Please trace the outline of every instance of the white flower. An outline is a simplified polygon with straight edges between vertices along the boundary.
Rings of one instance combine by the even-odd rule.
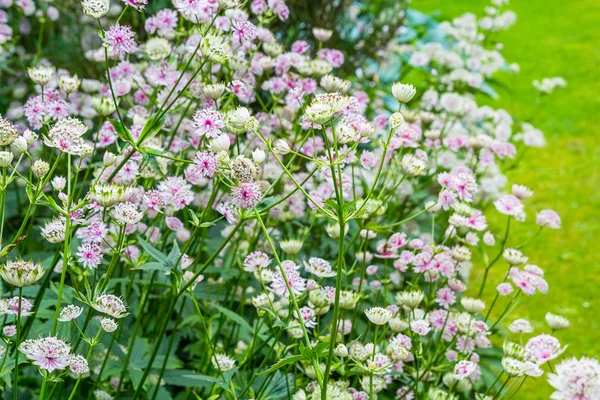
[[[387,309],[380,307],[373,307],[365,310],[365,314],[369,320],[373,323],[377,325],[383,325],[387,323],[391,319],[393,315],[391,311]]]
[[[399,82],[392,84],[392,93],[394,97],[398,102],[403,103],[407,103],[411,101],[416,94],[416,90],[414,86],[409,84],[405,84]]]
[[[82,0],[81,3],[84,13],[89,16],[96,19],[100,18],[107,14],[110,8],[110,0]]]
[[[569,320],[561,316],[550,313],[546,313],[545,319],[548,325],[551,329],[556,331],[558,330],[562,330],[568,328],[570,324]]]

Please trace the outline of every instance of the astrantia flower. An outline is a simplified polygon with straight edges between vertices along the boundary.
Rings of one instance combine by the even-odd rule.
[[[545,319],[549,327],[554,331],[561,330],[568,328],[570,324],[569,320],[561,316],[550,313],[545,314]]]
[[[212,109],[204,108],[197,111],[193,117],[194,125],[197,134],[201,136],[205,136],[209,138],[216,138],[222,133],[222,129],[226,126],[222,115],[219,111]]]
[[[83,243],[78,247],[76,255],[79,256],[78,262],[82,263],[85,268],[90,268],[95,269],[101,264],[103,256],[99,245],[95,243]]]
[[[66,230],[65,223],[62,221],[57,219],[47,223],[41,230],[42,235],[48,242],[53,243],[59,243],[65,240]]]
[[[232,369],[235,365],[235,360],[232,358],[224,354],[215,354],[211,359],[213,366],[222,372],[228,371],[228,370]]]
[[[478,313],[485,309],[485,304],[482,300],[473,298],[469,298],[465,297],[461,299],[461,304],[465,309],[468,312],[474,314]]]
[[[502,357],[502,364],[504,371],[507,375],[512,377],[517,376],[523,376],[526,370],[526,366],[525,362],[514,358],[508,357]]]
[[[414,86],[409,84],[405,84],[398,82],[392,85],[392,93],[394,97],[398,102],[402,103],[406,103],[410,102],[415,95],[416,94],[416,90]]]
[[[114,318],[122,318],[130,314],[126,312],[127,305],[123,300],[116,296],[109,294],[104,294],[97,297],[96,300],[91,303],[91,306],[96,310],[102,313],[104,313]]]
[[[335,276],[336,272],[332,270],[331,264],[327,261],[323,259],[316,257],[311,257],[308,262],[304,261],[306,271],[318,277],[324,278],[327,277]]]
[[[79,355],[70,355],[69,365],[71,372],[77,376],[88,374],[90,371],[87,360],[83,356]]]
[[[91,153],[92,149],[91,145],[85,142],[82,136],[87,132],[88,128],[79,120],[75,118],[68,118],[58,121],[49,131],[47,137],[44,138],[44,145],[51,147],[56,148],[65,153],[80,156]]]
[[[548,227],[552,229],[561,229],[561,219],[559,215],[555,211],[551,210],[541,210],[536,216],[536,224],[542,227]]]
[[[110,333],[115,332],[118,327],[118,325],[116,321],[110,318],[103,318],[101,321],[101,326],[102,328],[105,332]]]
[[[504,195],[494,202],[496,209],[503,214],[512,216],[517,217],[524,213],[524,206],[521,202],[516,196],[512,195]]]
[[[289,297],[289,291],[287,287],[286,280],[293,293],[297,296],[303,293],[306,289],[306,279],[301,276],[298,271],[292,268],[284,268],[285,277],[280,270],[277,270],[269,287],[271,291],[280,296]]]
[[[291,239],[289,240],[285,240],[280,242],[279,244],[282,250],[283,251],[288,254],[293,255],[297,254],[302,248],[303,246],[303,242],[299,240]]]
[[[0,114],[0,146],[7,146],[11,144],[19,135],[16,126],[10,121],[4,118]]]
[[[417,334],[422,336],[426,335],[431,331],[431,327],[429,321],[425,320],[415,320],[410,322],[410,326],[411,330],[412,331]]]
[[[123,26],[117,23],[117,24],[110,27],[108,31],[106,31],[104,41],[111,51],[115,54],[122,56],[127,53],[134,52],[135,48],[134,34],[130,26]]]
[[[560,343],[555,337],[547,334],[542,334],[530,339],[525,346],[525,354],[527,359],[538,364],[541,364],[554,359],[561,355],[567,347],[561,348]]]
[[[373,307],[365,310],[365,314],[369,320],[373,323],[377,325],[384,325],[390,320],[393,315],[391,311],[385,308],[379,307]]]
[[[43,86],[47,85],[54,74],[54,68],[50,66],[43,65],[39,65],[36,67],[27,69],[28,74],[32,81],[39,85]]]
[[[82,0],[81,2],[82,8],[84,13],[89,16],[96,19],[100,18],[107,14],[110,8],[110,0]]]
[[[514,333],[529,333],[533,332],[533,327],[529,321],[524,319],[518,319],[514,321],[509,325],[509,330]]]
[[[54,337],[47,337],[34,340],[27,340],[20,344],[19,349],[33,364],[50,373],[56,370],[62,370],[69,366],[71,359],[70,352],[71,348],[65,342]]]
[[[401,292],[396,295],[396,299],[397,303],[410,309],[414,309],[420,304],[424,297],[424,293],[421,291],[404,291],[406,292]]]
[[[463,360],[461,361],[460,361],[456,364],[454,369],[454,373],[457,379],[461,379],[468,378],[475,372],[477,365],[471,361]]]
[[[40,263],[35,263],[32,261],[26,261],[22,259],[18,259],[14,261],[9,260],[0,267],[0,276],[8,283],[17,287],[23,287],[31,285],[37,282],[44,274],[45,270]]]
[[[567,359],[556,365],[555,369],[555,373],[548,374],[548,383],[557,390],[549,397],[554,400],[592,400],[600,398],[600,365],[596,359],[583,357],[579,360],[572,358]]]
[[[198,184],[202,183],[203,179],[212,178],[217,170],[218,166],[218,162],[216,156],[211,152],[197,152],[193,160],[193,164],[188,166],[185,172],[186,179],[193,184]]]
[[[523,254],[523,253],[516,249],[510,248],[504,250],[503,255],[504,258],[509,264],[514,265],[520,265],[525,263],[528,261],[528,257]]]
[[[232,189],[234,196],[235,203],[242,209],[251,209],[255,207],[259,203],[262,198],[262,194],[258,185],[254,183],[243,183],[238,186],[240,187],[235,187]]]
[[[264,253],[260,251],[255,251],[246,256],[243,263],[244,270],[248,272],[256,272],[268,266],[271,261],[268,256]]]
[[[148,3],[148,0],[123,0],[124,4],[131,7],[136,9],[136,10],[140,11],[144,10],[144,9]]]
[[[117,204],[114,208],[110,210],[111,217],[115,219],[117,223],[124,225],[130,225],[138,223],[142,218],[143,214],[137,210],[137,208],[134,204],[129,202]]]
[[[60,312],[58,320],[62,322],[66,322],[74,320],[80,316],[83,311],[83,308],[78,306],[74,305],[71,304],[64,307]]]
[[[19,302],[21,307],[21,316],[25,316],[30,315],[33,308],[33,304],[27,299],[23,297],[19,299],[19,296],[15,296],[7,300],[2,299],[0,302],[0,310],[4,313],[17,315],[19,312]]]

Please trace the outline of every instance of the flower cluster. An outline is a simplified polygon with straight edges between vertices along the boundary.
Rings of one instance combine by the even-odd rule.
[[[0,46],[16,67],[10,104],[0,119],[0,216],[18,215],[0,229],[0,257],[4,257],[0,275],[14,292],[0,302],[0,314],[4,315],[5,360],[12,359],[13,393],[36,386],[20,354],[41,371],[40,398],[176,398],[193,393],[203,398],[406,399],[512,398],[527,379],[542,376],[566,349],[555,333],[570,326],[562,315],[547,314],[548,332],[536,332],[528,319],[511,321],[503,348],[497,338],[519,300],[550,289],[542,268],[530,263],[526,241],[518,244],[510,234],[523,221],[534,218],[540,232],[561,228],[561,217],[553,210],[536,210],[529,200],[534,190],[515,183],[510,187],[506,172],[518,166],[525,149],[546,144],[542,131],[503,110],[479,104],[477,94],[495,95],[490,79],[498,70],[519,68],[506,62],[490,34],[510,27],[516,19],[503,0],[494,0],[481,19],[470,13],[434,26],[446,39],[435,42],[408,18],[391,36],[414,32],[415,39],[382,43],[379,49],[340,50],[329,45],[346,33],[302,24],[296,38],[283,22],[297,15],[283,0],[174,0],[170,2],[83,0],[76,15],[64,15],[81,33],[73,66],[45,49],[44,23],[64,17],[48,3],[38,10],[32,0],[0,1]],[[549,377],[557,399],[594,398],[598,390],[598,365],[594,359],[566,360]],[[404,70],[420,69],[419,80],[409,82],[405,75],[385,80],[371,66],[354,64],[363,59],[361,51],[379,57],[382,72],[390,59],[400,60]],[[546,95],[566,82],[552,77],[534,85]],[[28,28],[14,23],[19,15],[40,19]],[[413,11],[401,1],[392,10],[400,16]],[[38,53],[20,60],[19,54],[40,44]],[[33,28],[40,29],[34,46],[27,42]],[[506,221],[504,229],[495,229],[489,218]],[[497,386],[484,376],[496,376]]]

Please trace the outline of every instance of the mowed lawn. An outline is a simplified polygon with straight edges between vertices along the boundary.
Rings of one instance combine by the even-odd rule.
[[[501,98],[488,104],[504,108],[517,118],[530,121],[545,132],[549,144],[543,149],[530,149],[519,169],[509,173],[509,182],[527,185],[535,191],[534,197],[527,201],[528,217],[526,223],[518,224],[511,245],[520,244],[536,232],[535,212],[547,208],[555,209],[562,216],[563,228],[559,231],[544,231],[540,237],[525,249],[531,263],[544,268],[550,287],[549,293],[522,299],[516,310],[506,321],[510,321],[518,317],[530,319],[538,332],[547,331],[543,316],[549,311],[566,316],[571,322],[570,328],[557,334],[562,343],[569,345],[565,356],[600,355],[600,89],[600,0],[514,0],[507,8],[517,13],[518,21],[511,29],[496,36],[504,46],[503,54],[509,62],[517,62],[522,69],[518,75],[501,74],[498,78],[504,88],[497,88]],[[439,10],[439,18],[451,18],[469,11],[481,16],[489,1],[471,0],[413,0],[412,7],[428,13]],[[536,106],[537,95],[532,86],[532,80],[562,75],[569,83],[566,89],[558,89]],[[516,398],[532,400],[547,399],[552,390],[544,377],[526,383],[525,388]],[[498,230],[504,230],[505,219],[495,218],[489,213],[490,223]],[[493,282],[499,282],[506,268],[498,265],[492,274]],[[481,279],[482,265],[476,265],[475,279]],[[490,285],[489,298],[495,285]]]

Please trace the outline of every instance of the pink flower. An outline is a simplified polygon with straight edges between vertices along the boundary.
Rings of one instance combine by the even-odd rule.
[[[110,50],[117,55],[122,56],[127,53],[131,53],[135,48],[135,42],[133,37],[134,35],[130,27],[131,26],[122,26],[118,23],[110,27],[108,31],[105,32],[104,42],[108,45]]]
[[[456,297],[453,292],[452,289],[448,288],[441,288],[436,294],[436,298],[435,302],[439,304],[440,304],[441,307],[446,308],[451,305],[455,303],[456,299]]]
[[[210,138],[214,138],[218,136],[222,133],[221,129],[225,127],[225,123],[223,119],[222,115],[219,111],[211,109],[204,108],[197,111],[193,118],[194,124],[195,129],[196,127],[196,133],[202,136],[206,136]]]
[[[212,178],[218,167],[218,162],[215,155],[210,152],[198,152],[193,160],[194,164],[188,166],[185,172],[186,179],[193,184],[200,184],[203,182],[203,178]]]
[[[536,216],[536,224],[542,227],[548,227],[552,229],[561,229],[561,219],[559,215],[555,211],[551,210],[541,210]]]
[[[257,184],[253,183],[242,183],[239,187],[233,188],[234,198],[236,203],[240,208],[245,209],[251,209],[255,207],[260,201],[262,197],[262,194]]]
[[[264,268],[265,268],[269,265],[271,261],[268,256],[264,253],[260,251],[255,251],[246,256],[243,263],[244,270],[248,272],[255,272],[259,271]]]
[[[101,264],[103,256],[101,252],[100,246],[94,243],[87,242],[89,243],[84,243],[78,247],[78,251],[75,255],[79,256],[78,262],[82,263],[85,268],[90,268],[95,269]]]
[[[525,354],[528,359],[538,364],[541,364],[556,358],[567,348],[565,347],[561,348],[560,342],[553,336],[546,334],[542,334],[530,339],[525,346]]]
[[[521,202],[520,199],[513,195],[504,195],[497,199],[494,203],[495,207],[500,213],[511,216],[518,216],[524,213],[524,206]]]
[[[473,372],[475,372],[477,365],[471,361],[463,360],[461,361],[460,361],[456,364],[454,369],[454,373],[457,379],[462,379],[470,377]]]
[[[411,330],[415,333],[422,336],[426,335],[431,331],[431,327],[428,321],[424,320],[415,320],[417,321],[412,321],[410,324]]]
[[[69,366],[71,360],[70,351],[71,349],[69,345],[55,337],[47,337],[34,340],[26,340],[19,346],[19,350],[35,365],[48,372],[52,372],[55,370],[62,370]]]
[[[511,284],[509,283],[502,283],[497,286],[497,288],[498,294],[502,296],[506,296],[512,292],[513,290],[513,288]]]

